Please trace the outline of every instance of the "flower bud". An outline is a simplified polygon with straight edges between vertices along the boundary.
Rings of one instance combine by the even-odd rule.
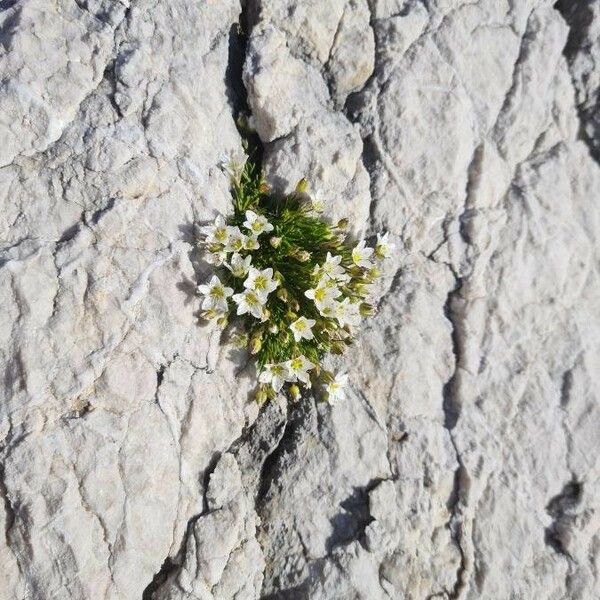
[[[295,321],[298,317],[299,316],[295,313],[291,311],[288,311],[285,316],[287,321]]]
[[[306,193],[308,189],[308,183],[305,178],[303,178],[297,183],[295,191],[299,193]]]
[[[217,318],[217,324],[220,329],[224,329],[227,327],[228,323],[228,315],[224,314]]]
[[[344,344],[338,341],[332,343],[331,348],[332,353],[339,355],[343,354],[345,350],[345,348]]]
[[[290,398],[295,401],[299,400],[300,396],[300,389],[297,384],[294,384],[290,385],[289,390]]]
[[[374,307],[370,304],[366,303],[362,303],[359,308],[359,312],[361,316],[365,317],[369,317],[373,316],[374,312]]]
[[[333,382],[335,378],[333,373],[327,370],[323,369],[321,375],[321,381],[326,384],[329,383]]]
[[[383,260],[387,258],[386,250],[381,244],[377,244],[375,247],[375,252],[374,250],[375,257],[379,260]]]
[[[280,244],[281,246],[282,238],[280,237],[271,237],[269,240],[270,245],[274,248],[279,248]]]
[[[381,273],[379,269],[376,267],[370,268],[366,275],[368,281],[372,283],[373,282],[379,277]]]
[[[271,324],[268,329],[270,333],[275,334],[279,332],[279,327],[275,324]]]
[[[368,294],[369,290],[368,289],[367,284],[362,283],[358,283],[353,286],[355,291],[359,296],[364,297]]]
[[[261,386],[256,392],[254,397],[255,401],[259,404],[263,404],[268,398],[268,393],[265,387]]]
[[[296,256],[300,262],[306,262],[311,259],[311,254],[304,250],[300,250],[302,251],[297,252]]]
[[[236,348],[240,349],[246,347],[248,343],[248,336],[245,334],[241,334],[237,333],[233,335],[232,336],[230,340],[233,346]]]
[[[287,303],[289,299],[289,295],[286,289],[284,288],[280,288],[277,292],[276,294],[279,299],[284,302]]]
[[[336,228],[341,229],[345,229],[347,228],[349,224],[349,220],[347,218],[343,218],[339,220],[336,226]]]
[[[281,285],[283,284],[285,280],[283,276],[279,271],[275,271],[273,275],[273,279],[275,280]]]
[[[250,340],[249,346],[249,350],[251,354],[255,355],[259,352],[262,346],[262,336],[260,336],[254,335]]]
[[[263,194],[265,194],[269,192],[269,186],[266,182],[262,181],[259,187],[259,191]]]
[[[345,329],[341,329],[341,327],[338,332],[339,336],[340,334],[341,339],[346,340],[350,338],[351,338],[351,336],[349,332]]]

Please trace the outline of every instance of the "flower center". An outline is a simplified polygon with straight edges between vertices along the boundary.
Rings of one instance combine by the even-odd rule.
[[[283,374],[284,370],[282,366],[278,365],[273,365],[271,369],[273,375],[279,375]]]
[[[225,294],[224,293],[224,288],[221,286],[216,286],[212,288],[210,294],[214,297],[219,299],[224,298]]]
[[[258,289],[262,290],[266,289],[267,285],[267,280],[265,276],[264,275],[260,275],[255,278],[255,288]]]
[[[255,306],[259,304],[259,302],[257,296],[251,292],[247,292],[249,293],[246,293],[246,300],[247,304],[251,306]]]
[[[217,228],[214,235],[215,239],[220,242],[224,241],[226,238],[227,232],[225,228]]]
[[[256,222],[252,223],[251,229],[255,232],[257,232],[257,233],[262,231],[262,223],[258,222],[260,221],[254,221]]]
[[[323,301],[326,297],[326,290],[323,288],[318,288],[315,292],[315,300],[319,301]]]
[[[295,371],[299,371],[302,368],[303,364],[302,360],[300,358],[296,358],[291,360],[290,364],[291,368]]]

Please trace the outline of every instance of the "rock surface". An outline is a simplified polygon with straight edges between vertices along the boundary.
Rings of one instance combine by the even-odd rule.
[[[172,0],[6,0],[0,3],[0,192],[4,208],[0,220],[0,360],[3,371],[0,407],[0,518],[5,534],[0,545],[0,598],[9,600],[250,599],[595,599],[600,597],[600,208],[600,15],[597,2],[414,0],[245,0]],[[247,400],[254,374],[241,367],[211,327],[198,327],[194,285],[207,274],[194,249],[192,225],[228,207],[228,180],[219,168],[220,155],[244,153],[235,118],[247,101],[264,148],[265,175],[278,190],[290,190],[303,175],[326,197],[330,217],[349,216],[357,234],[389,229],[399,249],[383,279],[379,309],[345,362],[352,380],[346,401],[331,407],[308,397],[293,407],[275,401],[260,410]]]

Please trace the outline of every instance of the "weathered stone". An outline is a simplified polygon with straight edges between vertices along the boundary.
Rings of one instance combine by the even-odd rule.
[[[0,598],[13,599],[332,599],[521,598],[590,600],[600,596],[600,406],[598,402],[600,359],[598,100],[600,85],[599,8],[596,2],[413,0],[258,1],[220,1],[0,1],[0,200],[0,359],[3,375],[0,390]],[[195,285],[210,272],[194,248],[194,225],[229,209],[228,179],[218,166],[224,153],[240,157],[244,150],[235,122],[246,95],[253,122],[263,145],[265,176],[277,192],[291,191],[303,176],[324,197],[328,218],[347,216],[358,236],[388,229],[397,247],[380,283],[378,309],[347,356],[331,364],[350,373],[346,400],[331,406],[309,395],[292,405],[279,400],[260,408],[248,400],[256,373],[220,342],[218,329],[198,325]]]

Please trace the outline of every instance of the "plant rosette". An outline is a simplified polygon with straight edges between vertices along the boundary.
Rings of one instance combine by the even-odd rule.
[[[248,161],[242,166],[228,165],[234,213],[226,217],[219,215],[213,223],[200,228],[200,243],[207,261],[215,266],[215,272],[208,281],[198,287],[203,318],[235,331],[230,338],[235,345],[246,348],[256,358],[258,377],[257,401],[262,402],[284,391],[293,400],[299,399],[302,389],[319,387],[331,403],[343,399],[347,376],[344,372],[335,374],[323,367],[323,360],[329,354],[343,354],[352,343],[362,320],[374,314],[373,284],[380,275],[380,263],[391,255],[394,247],[388,240],[388,234],[378,234],[375,248],[368,247],[365,241],[353,240],[346,231],[347,219],[332,225],[320,216],[324,204],[320,193],[309,197],[304,179],[298,185],[296,191],[282,198],[272,194],[256,166]]]

